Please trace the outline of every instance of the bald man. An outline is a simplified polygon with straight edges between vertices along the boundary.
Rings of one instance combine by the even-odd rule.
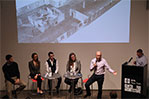
[[[96,58],[92,59],[91,62],[90,67],[90,71],[94,71],[93,75],[89,78],[85,85],[86,89],[86,95],[83,97],[86,98],[89,96],[91,96],[90,89],[90,87],[89,86],[95,82],[96,80],[98,84],[98,94],[97,99],[101,99],[102,93],[102,87],[104,80],[105,69],[106,69],[110,72],[114,74],[112,75],[117,75],[117,72],[116,72],[110,68],[110,67],[104,58],[102,58],[102,53],[99,51],[97,51],[96,54]]]

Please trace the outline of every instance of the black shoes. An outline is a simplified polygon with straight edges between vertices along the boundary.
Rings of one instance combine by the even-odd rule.
[[[83,97],[86,98],[89,96],[91,96],[91,94],[87,94]]]
[[[43,92],[37,92],[38,95],[43,95],[45,93]]]

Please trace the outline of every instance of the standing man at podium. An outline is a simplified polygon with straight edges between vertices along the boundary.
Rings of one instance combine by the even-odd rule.
[[[137,52],[136,62],[135,60],[134,63],[136,66],[144,66],[148,64],[147,61],[147,59],[145,55],[144,54],[142,49],[138,49]]]
[[[104,80],[105,69],[106,69],[110,72],[114,74],[112,75],[117,75],[117,72],[116,72],[110,68],[110,67],[107,62],[103,57],[102,59],[102,53],[99,51],[97,51],[96,54],[96,58],[92,59],[91,62],[90,67],[90,71],[94,71],[93,75],[89,78],[85,85],[86,89],[86,95],[83,97],[86,98],[89,96],[91,96],[90,89],[90,87],[89,86],[95,82],[96,80],[98,84],[98,94],[97,99],[101,99],[102,93],[102,87]]]

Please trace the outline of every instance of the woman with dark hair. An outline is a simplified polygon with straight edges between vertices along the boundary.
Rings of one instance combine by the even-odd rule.
[[[40,72],[40,60],[39,62],[37,53],[33,53],[31,57],[32,57],[32,59],[29,63],[29,65],[30,75],[32,79],[37,80],[37,93],[39,94],[43,94],[43,91],[41,89],[42,80]]]
[[[69,55],[69,59],[66,66],[66,72],[72,73],[76,74],[81,72],[81,64],[79,60],[77,60],[75,53],[70,53]],[[73,85],[72,84],[72,80],[67,78],[66,77],[65,82],[66,84],[70,85],[69,91],[70,93]],[[74,89],[75,91],[75,87],[78,81],[78,78],[74,80]]]

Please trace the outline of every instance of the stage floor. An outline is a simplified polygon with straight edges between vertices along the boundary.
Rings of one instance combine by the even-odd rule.
[[[68,91],[63,91],[65,90],[60,91],[60,94],[53,93],[53,94],[52,98],[51,95],[47,94],[49,93],[47,92],[43,95],[32,94],[30,91],[25,91],[27,90],[23,91],[18,95],[18,99],[51,99],[49,98],[56,99],[72,99],[70,97],[70,93],[69,95]],[[110,94],[111,90],[104,90],[102,95],[102,99],[110,99]],[[98,91],[96,90],[90,92],[93,94],[89,97],[87,98],[90,99],[97,99],[97,95]],[[83,96],[87,93],[84,91],[82,92],[84,93],[78,96],[74,95],[74,99],[83,99]],[[119,91],[114,91],[116,92],[118,97],[116,98],[119,99],[121,98],[121,91],[117,90]],[[0,93],[0,98],[2,98],[5,94],[4,90],[3,92],[2,90]]]

